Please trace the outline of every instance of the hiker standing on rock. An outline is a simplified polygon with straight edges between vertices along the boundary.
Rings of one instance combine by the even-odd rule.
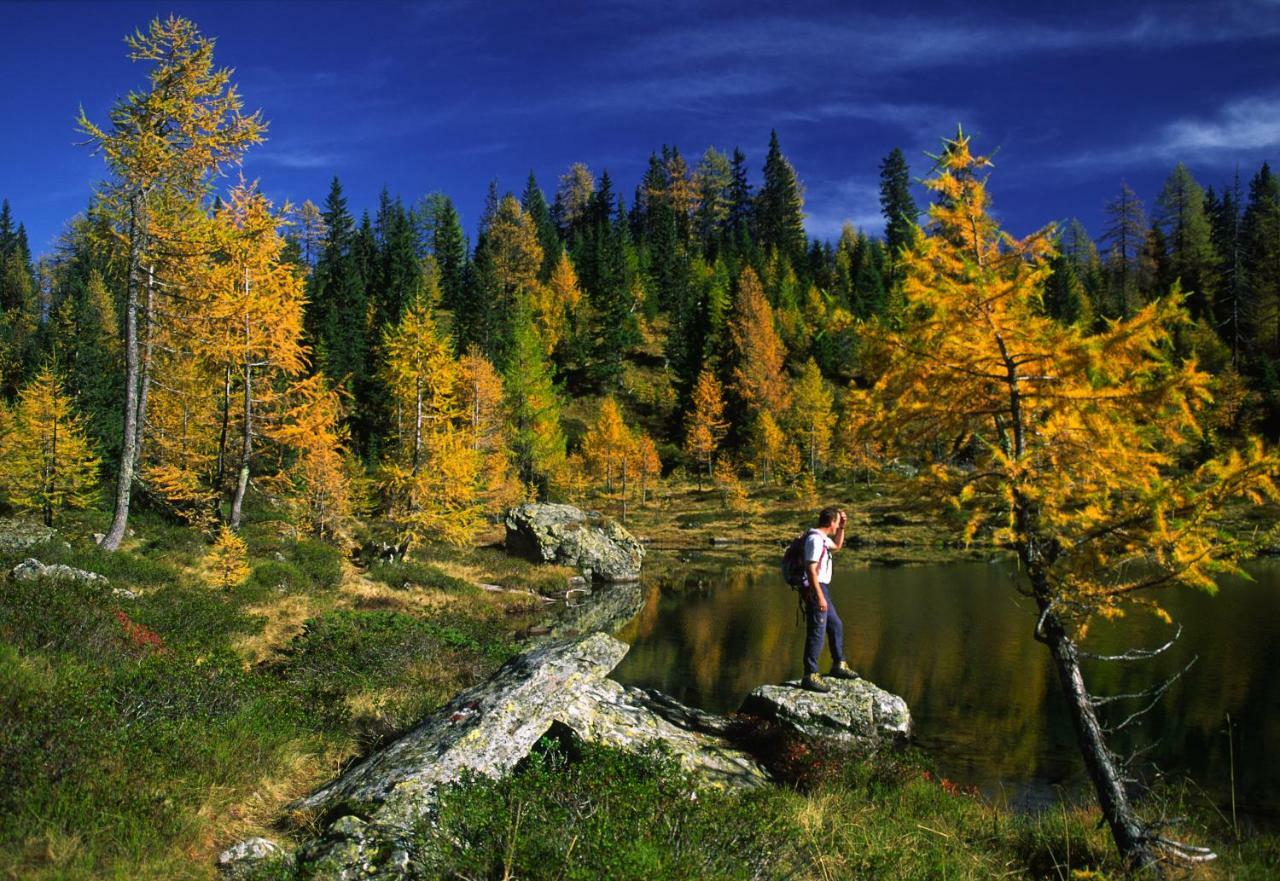
[[[817,692],[830,692],[830,687],[818,676],[818,661],[825,633],[833,661],[829,676],[840,679],[856,679],[857,675],[844,660],[842,622],[830,598],[829,590],[832,574],[832,553],[843,547],[847,514],[836,507],[826,507],[819,513],[818,526],[806,533],[804,547],[804,577],[801,592],[804,603],[806,626],[802,688]]]

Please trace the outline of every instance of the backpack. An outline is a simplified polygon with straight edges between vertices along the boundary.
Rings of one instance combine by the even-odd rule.
[[[787,585],[797,590],[805,586],[805,582],[807,563],[804,558],[804,551],[806,540],[809,534],[818,530],[809,529],[793,540],[789,544],[784,552],[781,563],[781,574]],[[818,562],[821,566],[822,556],[828,551],[824,541]]]

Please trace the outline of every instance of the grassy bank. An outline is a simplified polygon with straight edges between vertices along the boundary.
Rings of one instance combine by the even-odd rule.
[[[563,591],[565,571],[525,564],[492,547],[425,549],[410,562],[360,569],[328,545],[291,539],[269,518],[245,526],[253,573],[242,587],[224,591],[209,586],[204,560],[207,536],[144,514],[122,552],[103,555],[90,542],[104,518],[94,513],[64,525],[57,540],[0,559],[0,878],[212,878],[218,850],[249,835],[288,838],[276,824],[286,803],[336,775],[353,758],[377,747],[517,652],[521,633],[546,613],[536,595]],[[701,791],[662,754],[635,756],[588,748],[570,759],[550,748],[507,781],[472,781],[445,794],[440,825],[420,835],[421,856],[437,875],[461,878],[1029,878],[1114,877],[1120,870],[1094,810],[1067,806],[1039,816],[1015,814],[956,789],[911,756],[863,762],[825,747],[781,739],[764,750],[795,784],[740,796]],[[782,490],[754,496],[736,510],[692,484],[673,484],[627,515],[631,529],[651,540],[648,570],[656,576],[773,562],[778,544],[812,516],[813,499]],[[876,488],[854,485],[831,491],[832,500],[848,505],[863,548],[849,555],[865,563],[956,558],[941,531]],[[1268,878],[1280,871],[1280,842],[1268,836],[1237,840],[1207,805],[1176,792],[1163,793],[1169,815],[1199,817],[1180,830],[1188,839],[1216,844],[1223,858],[1196,878]],[[111,586],[16,582],[6,573],[27,556],[103,573]],[[617,515],[609,496],[594,507]]]
[[[122,552],[104,555],[87,537],[102,526],[90,516],[45,545],[0,557],[0,815],[0,878],[209,878],[218,849],[246,835],[268,834],[283,805],[333,776],[353,757],[374,748],[462,689],[486,676],[515,650],[516,634],[540,613],[541,603],[526,594],[485,592],[476,585],[494,581],[536,587],[540,579],[564,579],[563,573],[536,571],[495,551],[475,550],[443,562],[376,567],[366,575],[327,545],[283,538],[277,524],[265,520],[246,527],[253,573],[243,586],[225,591],[209,587],[204,572],[205,539],[197,532],[144,517],[134,520],[134,536]],[[106,574],[111,586],[13,581],[6,573],[25,556]],[[133,600],[112,592],[130,590]]]

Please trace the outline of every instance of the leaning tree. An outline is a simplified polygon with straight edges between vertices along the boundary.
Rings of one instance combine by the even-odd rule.
[[[1035,605],[1034,636],[1048,648],[1101,809],[1123,858],[1137,868],[1167,857],[1192,861],[1212,859],[1212,853],[1169,839],[1159,823],[1140,816],[1131,798],[1125,765],[1108,746],[1108,735],[1131,722],[1143,707],[1124,701],[1156,701],[1167,682],[1139,695],[1094,696],[1087,689],[1080,661],[1090,656],[1081,646],[1092,621],[1119,618],[1137,607],[1167,620],[1160,592],[1181,585],[1213,591],[1215,576],[1234,571],[1256,537],[1242,537],[1223,525],[1231,500],[1280,501],[1276,483],[1280,460],[1254,439],[1220,458],[1198,462],[1199,414],[1209,399],[1209,376],[1189,357],[1179,357],[1172,342],[1176,328],[1189,320],[1177,291],[1092,335],[1046,316],[1041,299],[1053,252],[1051,228],[1017,241],[1001,231],[989,213],[985,176],[990,160],[972,154],[963,131],[946,142],[927,186],[937,194],[926,226],[903,253],[904,290],[909,306],[897,329],[868,327],[867,342],[879,368],[862,423],[890,451],[923,464],[909,485],[916,496],[944,500],[959,517],[966,541],[983,540],[1014,550],[1020,563],[1016,588]],[[1161,651],[1137,649],[1109,658],[1132,661]]]

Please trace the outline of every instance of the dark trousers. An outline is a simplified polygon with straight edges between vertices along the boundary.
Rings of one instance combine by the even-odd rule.
[[[805,591],[806,638],[804,656],[804,670],[806,674],[814,674],[818,672],[818,661],[825,635],[828,640],[833,662],[840,662],[843,658],[843,637],[842,622],[831,600],[827,584],[820,585],[827,604],[826,611],[819,611],[811,592]]]

